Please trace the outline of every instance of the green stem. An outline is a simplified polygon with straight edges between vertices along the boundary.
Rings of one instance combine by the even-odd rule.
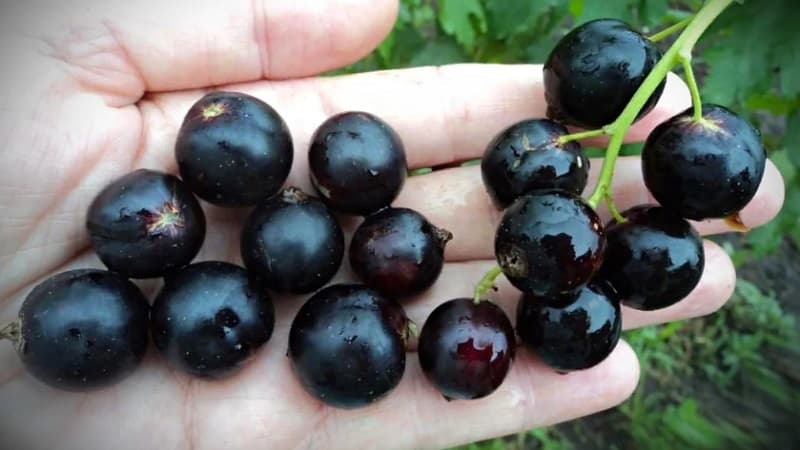
[[[680,21],[669,27],[654,34],[648,38],[652,43],[658,42],[680,30],[686,27],[691,21],[692,17],[689,17],[685,19]]]
[[[611,215],[617,223],[625,223],[628,219],[624,218],[616,206],[613,200],[613,196],[609,190],[605,196],[605,200],[609,211]]]
[[[595,137],[612,133],[608,127],[604,127],[600,129],[584,131],[561,136],[557,139],[559,144],[564,144],[569,142],[588,138]]]
[[[493,266],[490,270],[486,272],[477,284],[474,291],[474,295],[473,299],[476,304],[480,302],[485,296],[488,290],[492,289],[494,286],[494,282],[498,276],[502,273],[502,269],[498,266]]]
[[[708,0],[693,18],[683,31],[646,78],[618,118],[609,127],[613,132],[605,156],[599,179],[587,203],[595,208],[603,198],[610,198],[610,184],[613,177],[615,164],[623,142],[624,137],[630,127],[647,101],[677,62],[679,54],[691,53],[697,41],[703,33],[723,10],[729,6],[734,0]]]
[[[692,57],[690,52],[683,52],[678,54],[678,59],[682,66],[683,67],[686,79],[691,95],[694,112],[694,120],[698,122],[702,120],[702,104],[699,89],[694,74],[693,68],[691,64]]]
[[[20,341],[21,336],[20,323],[15,321],[8,324],[1,328],[0,329],[0,340],[5,339],[9,340],[16,344]]]

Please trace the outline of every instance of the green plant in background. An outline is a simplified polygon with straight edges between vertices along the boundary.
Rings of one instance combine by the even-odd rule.
[[[800,339],[796,319],[785,311],[800,311],[800,297],[789,295],[798,289],[783,289],[781,299],[746,279],[748,273],[759,276],[760,259],[779,251],[794,262],[800,240],[800,31],[800,5],[794,0],[744,1],[727,9],[701,38],[692,58],[704,101],[727,105],[753,122],[761,131],[771,157],[786,180],[786,205],[776,220],[743,236],[730,235],[719,238],[730,252],[741,273],[733,299],[719,313],[705,318],[627,332],[625,337],[640,357],[643,377],[633,398],[614,410],[562,425],[462,447],[468,450],[606,448],[670,449],[679,448],[764,448],[780,444],[788,448],[800,440],[800,431],[793,422],[800,399]],[[681,21],[702,6],[703,1],[633,0],[402,0],[396,27],[375,52],[341,72],[351,72],[466,62],[503,63],[542,63],[557,41],[575,25],[600,17],[620,18],[651,35]],[[621,154],[639,154],[642,145],[626,145]],[[798,282],[794,279],[774,280],[776,284]],[[602,156],[604,150],[595,148],[589,155]],[[667,48],[669,39],[659,44]]]

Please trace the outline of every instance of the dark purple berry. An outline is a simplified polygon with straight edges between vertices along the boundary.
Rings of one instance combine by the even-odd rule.
[[[515,287],[524,292],[544,296],[554,296],[577,289],[589,281],[599,268],[602,260],[605,243],[603,227],[596,212],[578,196],[559,190],[533,191],[519,198],[505,211],[496,232],[495,243],[495,255],[504,274]]]
[[[82,269],[68,271],[52,276],[35,287],[26,298],[19,312],[20,334],[18,353],[27,371],[41,381],[57,389],[72,391],[87,391],[112,385],[129,376],[142,362],[148,343],[148,303],[139,288],[118,274],[102,270]]]
[[[660,50],[647,38],[624,22],[614,19],[598,19],[578,26],[560,40],[549,55],[544,66],[545,99],[548,105],[547,117],[563,123],[584,128],[596,128],[610,124],[619,116],[662,56]],[[643,116],[655,106],[664,89],[666,81],[662,81],[644,105],[638,117]]]
[[[496,305],[488,301],[482,301],[476,304],[471,298],[460,298],[448,301],[438,306],[430,315],[426,321],[419,336],[418,353],[420,364],[429,381],[448,399],[475,399],[487,396],[496,390],[504,380],[510,368],[515,355],[516,341],[511,323],[503,311]]]
[[[195,103],[186,115],[177,138],[175,153],[181,177],[187,185],[201,198],[212,203],[225,206],[241,206],[252,205],[277,193],[289,175],[293,160],[293,144],[290,132],[285,122],[273,108],[259,99],[242,93],[217,91],[207,94]]]
[[[719,105],[706,104],[702,106],[704,120],[694,121],[692,107],[661,124],[652,131],[645,143],[642,154],[642,167],[645,184],[656,200],[663,206],[686,218],[696,220],[728,217],[741,211],[755,195],[764,174],[766,162],[766,155],[758,130],[731,111]]]
[[[580,145],[574,141],[564,144],[558,143],[558,138],[569,133],[565,127],[553,121],[545,119],[535,119],[520,122],[499,133],[491,142],[484,153],[481,164],[483,182],[496,205],[501,209],[507,207],[518,197],[537,189],[562,189],[577,195],[581,194],[586,185],[590,163]]]
[[[339,284],[326,287],[316,293],[302,306],[291,325],[288,354],[295,372],[305,389],[312,395],[328,405],[340,408],[356,408],[365,406],[383,398],[399,384],[405,369],[406,355],[406,341],[409,322],[401,306],[396,302],[362,285],[350,284]]]
[[[245,223],[241,240],[241,253],[245,266],[252,272],[263,278],[269,288],[279,292],[306,293],[315,291],[328,282],[337,272],[343,259],[345,242],[342,230],[336,219],[324,204],[316,198],[307,195],[297,188],[288,188],[264,202],[253,211]]]
[[[103,263],[111,270],[131,278],[154,278],[189,264],[199,251],[205,238],[206,224],[204,213],[199,203],[190,191],[177,177],[164,173],[145,169],[141,169],[121,177],[107,186],[95,197],[88,210],[86,225],[95,251]]]
[[[207,261],[190,265],[165,279],[165,284],[153,303],[151,319],[152,336],[157,347],[171,365],[194,376],[204,378],[222,378],[238,372],[256,352],[271,337],[275,319],[273,305],[265,289],[257,278],[250,275],[241,267],[225,262]]]
[[[625,305],[642,310],[653,310],[668,307],[686,297],[700,281],[704,266],[704,253],[702,240],[691,224],[673,212],[661,207],[650,205],[641,205],[621,213],[627,220],[623,223],[612,222],[606,228],[607,245],[601,270],[601,276],[613,285]]]
[[[517,333],[525,345],[542,359],[544,363],[558,371],[565,372],[586,369],[596,365],[605,359],[613,350],[618,342],[621,332],[621,315],[618,295],[610,285],[600,280],[594,280],[576,291],[555,299],[543,298],[528,294],[523,295],[517,308]]]
[[[367,217],[354,233],[349,250],[350,263],[353,270],[365,284],[392,298],[398,298],[421,292],[431,286],[439,276],[443,267],[445,246],[452,237],[450,232],[437,228],[418,212],[405,208],[387,208]]]
[[[362,112],[346,112],[334,116],[325,121],[314,133],[309,152],[309,164],[311,181],[322,199],[333,209],[347,214],[366,215],[390,205],[400,192],[407,176],[407,167],[405,151],[401,139],[387,123],[375,116]]]

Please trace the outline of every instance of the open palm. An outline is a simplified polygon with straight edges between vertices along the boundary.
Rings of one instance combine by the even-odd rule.
[[[83,222],[88,203],[107,182],[141,166],[175,172],[173,143],[185,111],[208,89],[238,90],[254,95],[273,105],[289,124],[295,143],[295,163],[288,183],[310,191],[305,153],[312,132],[328,115],[347,110],[367,110],[389,121],[404,139],[410,167],[438,166],[478,157],[494,134],[517,120],[544,115],[540,66],[465,65],[416,69],[325,78],[303,78],[353,62],[376,46],[392,26],[397,8],[396,0],[98,1],[62,1],[4,4],[0,58],[5,63],[0,79],[0,323],[12,321],[30,287],[58,271],[101,264],[90,250]],[[226,381],[201,382],[169,369],[154,350],[132,377],[111,388],[83,395],[52,390],[26,374],[11,345],[0,345],[0,432],[4,448],[80,449],[203,448],[438,448],[567,420],[611,407],[626,398],[636,386],[639,368],[633,351],[622,341],[608,359],[592,369],[563,376],[556,374],[522,351],[502,388],[483,400],[447,402],[427,384],[412,352],[401,385],[384,400],[362,410],[344,411],[325,406],[301,389],[285,356],[288,327],[303,298],[275,298],[277,316],[275,334],[243,371]],[[455,235],[446,252],[447,263],[437,284],[427,293],[406,303],[409,316],[420,325],[436,305],[452,297],[469,295],[475,281],[493,262],[493,233],[498,216],[482,186],[478,167],[456,167],[409,179],[396,204],[414,208]],[[625,328],[706,314],[719,308],[731,294],[735,278],[733,266],[719,246],[706,242],[707,264],[700,284],[687,300],[657,313],[624,311]],[[239,263],[239,228],[246,211],[222,209],[204,204],[210,228],[199,260],[220,259]],[[782,180],[773,165],[768,164],[762,187],[742,216],[746,225],[757,226],[774,217],[783,200]],[[684,85],[672,76],[659,106],[630,132],[630,140],[642,139],[654,125],[690,104]],[[638,159],[620,159],[615,187],[620,207],[651,201],[641,181]],[[504,281],[493,299],[511,313],[518,295]],[[725,231],[725,223],[714,221],[697,225],[704,234]],[[158,283],[150,280],[141,285],[151,296]]]

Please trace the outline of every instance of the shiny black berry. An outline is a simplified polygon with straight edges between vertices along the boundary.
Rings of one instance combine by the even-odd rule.
[[[177,177],[164,173],[145,169],[141,169],[121,177],[107,186],[95,197],[88,210],[86,225],[95,251],[101,260],[109,269],[130,278],[154,278],[186,265],[197,255],[205,238],[206,224],[204,213],[199,203],[188,188]]]
[[[295,372],[305,389],[312,395],[328,405],[340,408],[356,408],[368,405],[384,397],[398,385],[405,370],[407,333],[409,322],[401,306],[396,302],[363,285],[351,284],[336,284],[324,288],[316,293],[302,306],[291,325],[288,354]]]
[[[148,345],[148,303],[139,288],[118,274],[102,270],[82,269],[64,272],[50,277],[34,288],[27,297],[19,311],[20,339],[17,344],[18,353],[27,371],[42,382],[58,389],[72,391],[87,391],[112,385],[127,377],[140,365]]]
[[[446,302],[438,306],[430,315],[426,321],[419,336],[418,353],[420,364],[429,381],[448,399],[475,399],[487,396],[496,390],[504,380],[510,368],[515,355],[516,341],[512,325],[503,311],[496,305],[488,301],[482,301],[476,304],[471,298],[458,298]]]
[[[560,372],[564,372],[586,369],[596,365],[605,359],[613,350],[618,342],[621,331],[621,315],[618,295],[610,285],[600,280],[594,280],[588,284],[574,292],[556,299],[547,299],[528,294],[523,295],[517,309],[517,333],[525,345],[537,355],[544,363]]]
[[[236,373],[271,336],[275,320],[272,302],[259,280],[251,276],[241,267],[225,262],[207,261],[190,265],[165,279],[165,284],[152,304],[151,325],[153,340],[170,365],[197,377],[206,378],[222,378]]]
[[[623,223],[613,222],[606,227],[607,245],[601,270],[601,276],[612,284],[619,294],[623,304],[640,310],[652,310],[667,307],[686,297],[699,282],[704,268],[704,252],[701,238],[688,221],[667,209],[651,205],[641,205],[621,213],[627,220]]]
[[[488,146],[483,155],[481,163],[482,178],[485,186],[496,206],[505,208],[520,196],[537,189],[562,189],[580,196],[586,185],[590,163],[580,145],[574,141],[564,144],[558,142],[559,137],[568,134],[568,130],[563,126],[553,121],[545,119],[534,119],[520,122],[499,133]]]
[[[293,162],[293,142],[287,125],[273,108],[259,99],[242,93],[217,91],[207,94],[194,104],[185,116],[176,141],[175,153],[181,178],[201,198],[212,203],[225,206],[239,206],[252,205],[278,192],[288,176]]]
[[[605,245],[604,231],[600,219],[593,209],[577,196],[561,190],[533,191],[517,199],[504,213],[497,229],[495,240],[495,255],[504,274],[515,287],[524,292],[545,296],[552,296],[571,291],[578,288],[590,280],[601,264]]]
[[[375,116],[364,112],[346,112],[334,116],[325,121],[314,133],[309,152],[309,165],[312,184],[325,202],[335,210],[348,214],[367,215],[389,205],[396,198],[404,184],[407,174],[406,154],[401,139],[387,123]]]
[[[431,286],[440,275],[444,262],[444,248],[453,235],[446,230],[435,227],[424,216],[413,210],[405,208],[387,208],[367,217],[354,233],[349,250],[350,263],[353,270],[365,284],[392,298],[398,298],[421,292]]]
[[[661,124],[652,131],[645,143],[642,154],[642,169],[646,186],[660,204],[686,218],[696,220],[727,217],[736,214],[746,206],[755,195],[764,173],[766,161],[766,154],[758,131],[746,121],[731,111],[719,105],[705,104],[702,108],[702,121],[694,121],[692,107]]]
[[[621,113],[661,57],[661,52],[651,41],[624,22],[614,19],[598,19],[578,26],[560,40],[549,55],[544,66],[545,97],[548,107],[547,116],[562,123],[585,128],[596,128],[612,123]],[[665,83],[664,80],[646,102],[640,113],[640,118],[653,108],[662,94]]]
[[[314,291],[326,284],[337,272],[343,259],[345,242],[341,227],[324,203],[296,188],[287,188],[277,195],[260,204],[251,214],[245,223],[241,238],[241,253],[245,266],[252,272],[262,277],[269,288],[279,292],[306,293]]]

